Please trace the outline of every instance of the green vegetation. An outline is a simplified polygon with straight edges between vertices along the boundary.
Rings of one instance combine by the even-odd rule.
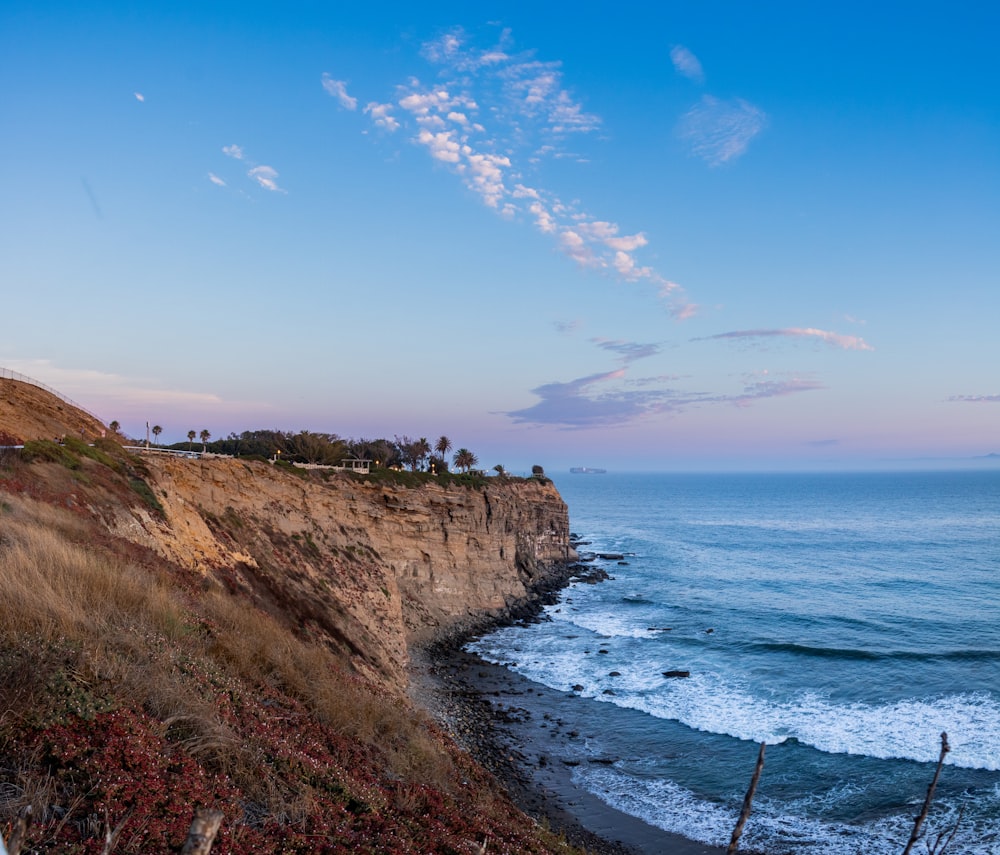
[[[129,478],[129,486],[136,494],[140,496],[149,507],[152,510],[160,516],[165,518],[165,510],[145,480],[144,479],[134,476]]]

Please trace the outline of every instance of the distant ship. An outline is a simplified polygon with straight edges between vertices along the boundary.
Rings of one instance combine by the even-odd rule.
[[[584,467],[571,467],[569,471],[573,474],[605,474],[607,470],[602,468]]]

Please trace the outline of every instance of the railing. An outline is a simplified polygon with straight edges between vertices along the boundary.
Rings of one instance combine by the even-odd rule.
[[[203,457],[203,452],[191,450],[182,450],[162,448],[142,445],[144,446],[123,446],[123,450],[133,453],[170,456],[195,459]]]
[[[0,379],[9,379],[25,383],[41,389],[53,395],[68,404],[92,417],[101,424],[104,425],[104,421],[98,416],[67,397],[56,390],[32,378],[6,368],[0,367]]]

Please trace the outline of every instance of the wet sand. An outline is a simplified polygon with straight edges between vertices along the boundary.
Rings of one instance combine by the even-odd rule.
[[[572,719],[566,695],[532,682],[503,667],[491,664],[451,643],[415,653],[411,669],[412,694],[460,744],[503,783],[520,809],[565,835],[572,843],[599,855],[719,855],[725,850],[698,843],[649,825],[610,807],[572,781],[572,770],[583,763],[611,763],[614,758],[593,758],[584,752],[579,727]]]

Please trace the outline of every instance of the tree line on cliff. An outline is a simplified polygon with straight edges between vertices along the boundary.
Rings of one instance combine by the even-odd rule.
[[[277,458],[291,462],[328,465],[338,465],[348,459],[369,460],[377,467],[405,469],[413,471],[446,472],[453,466],[467,473],[478,464],[478,457],[467,448],[458,448],[449,460],[452,443],[444,434],[432,445],[425,437],[396,436],[392,439],[350,439],[331,433],[303,430],[296,432],[273,429],[260,429],[229,433],[227,437],[209,442],[210,435],[207,430],[200,433],[205,451],[239,457]],[[169,448],[185,449],[190,445],[193,430],[187,443],[176,443]],[[505,471],[502,465],[493,468],[499,472]],[[154,435],[161,433],[154,428]]]

